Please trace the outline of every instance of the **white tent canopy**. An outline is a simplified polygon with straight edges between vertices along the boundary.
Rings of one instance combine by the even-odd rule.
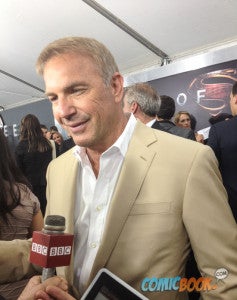
[[[119,66],[121,72],[128,78],[141,72],[155,68],[162,70],[161,65],[167,64],[171,65],[182,59],[199,54],[209,53],[217,49],[226,49],[230,47],[237,47],[237,0],[229,0],[135,0],[118,1],[112,0],[40,0],[0,0],[0,33],[1,37],[0,52],[0,104],[5,110],[31,102],[40,100],[44,98],[44,85],[42,79],[35,73],[35,62],[42,48],[55,39],[67,36],[82,36],[93,37],[105,44],[112,52]]]

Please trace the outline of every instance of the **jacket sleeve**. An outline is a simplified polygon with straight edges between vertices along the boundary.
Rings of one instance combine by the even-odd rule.
[[[29,262],[29,258],[31,246],[31,239],[25,240],[16,239],[11,241],[0,241],[0,284],[11,282],[22,280],[24,278],[28,278],[38,273],[42,270],[40,268],[34,265]]]
[[[203,299],[207,300],[211,299],[220,300],[236,299],[237,291],[237,225],[234,219],[227,199],[227,195],[223,185],[215,156],[209,147],[204,146],[196,155],[191,168],[185,192],[183,206],[183,216],[184,224],[188,233],[194,254],[200,271],[203,277],[211,279],[211,283],[205,286],[211,290],[203,291]]]

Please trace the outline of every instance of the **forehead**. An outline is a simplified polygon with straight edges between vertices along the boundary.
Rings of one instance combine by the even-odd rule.
[[[59,137],[61,136],[57,133],[56,132],[52,133],[53,137]]]
[[[54,82],[54,78],[58,78],[70,75],[70,77],[77,76],[80,74],[89,74],[94,73],[92,74],[98,73],[99,75],[98,67],[94,61],[90,56],[76,53],[67,53],[65,54],[61,54],[57,56],[55,56],[49,59],[46,63],[44,68],[44,72],[43,76],[46,83],[48,84]]]
[[[189,119],[189,116],[188,115],[184,113],[185,114],[181,114],[180,117],[180,119],[187,118]]]
[[[46,61],[44,69],[44,72],[51,67],[55,66],[55,65],[59,64],[63,67],[73,68],[76,64],[77,68],[79,66],[84,66],[84,64],[94,66],[96,66],[96,62],[95,61],[91,56],[86,54],[77,53],[71,52],[73,53],[62,53],[55,56],[53,56]]]

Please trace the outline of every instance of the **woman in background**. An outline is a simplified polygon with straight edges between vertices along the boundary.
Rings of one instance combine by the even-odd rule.
[[[55,142],[56,148],[56,156],[59,156],[61,153],[61,149],[63,145],[64,139],[61,133],[57,132],[58,131],[54,131],[51,135],[51,139]]]
[[[9,241],[15,239],[26,239],[32,237],[32,232],[35,230],[42,230],[43,226],[43,217],[40,208],[40,204],[36,196],[31,192],[30,187],[31,187],[28,181],[23,175],[20,169],[18,168],[10,149],[8,142],[1,129],[0,130],[0,205],[0,240],[4,240]],[[28,278],[20,281],[11,283],[1,284],[0,287],[0,294],[7,300],[16,300],[28,281]],[[8,278],[6,278],[7,283]]]
[[[176,126],[180,126],[180,127],[192,129],[191,123],[192,119],[191,114],[186,111],[180,111],[175,115],[174,120],[174,122]],[[202,134],[197,134],[199,133],[195,132],[195,137],[197,142],[204,143],[204,138]]]
[[[38,118],[32,114],[28,114],[21,120],[20,135],[20,141],[16,148],[15,152],[16,158],[18,165],[31,184],[33,193],[38,197],[41,206],[41,210],[44,216],[47,202],[46,199],[46,173],[49,162],[52,160],[52,147],[50,141],[46,138],[43,135]]]

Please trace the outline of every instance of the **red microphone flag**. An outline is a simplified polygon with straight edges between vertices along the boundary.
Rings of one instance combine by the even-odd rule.
[[[41,231],[34,231],[33,233],[31,253],[30,254],[30,262],[34,264],[38,265],[44,268],[51,268],[69,265],[71,256],[73,240],[73,235],[64,233],[62,234],[48,234]]]

